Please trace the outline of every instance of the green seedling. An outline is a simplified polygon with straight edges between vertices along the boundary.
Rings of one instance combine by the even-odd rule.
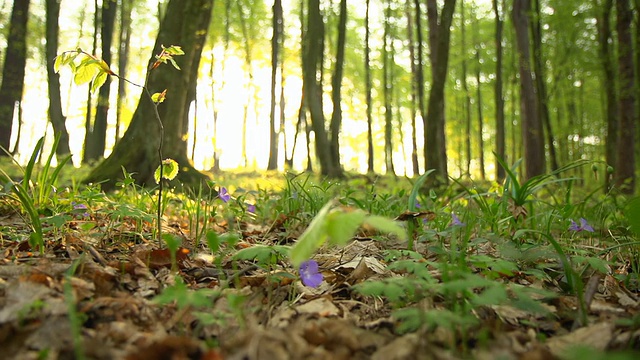
[[[41,255],[44,254],[44,238],[41,218],[40,217],[55,199],[51,194],[56,191],[56,184],[58,176],[62,168],[70,160],[71,154],[59,160],[60,162],[51,174],[49,173],[54,154],[60,138],[56,137],[52,148],[42,169],[37,175],[36,182],[30,181],[34,175],[34,169],[41,156],[44,145],[44,136],[37,141],[26,167],[23,171],[24,176],[21,182],[16,182],[11,180],[11,190],[14,198],[20,202],[23,210],[28,216],[32,230],[29,236],[29,243],[32,248],[37,248]],[[11,179],[4,171],[0,170],[7,179]],[[14,162],[19,165],[15,159],[11,157]]]
[[[309,259],[320,247],[326,243],[333,246],[342,246],[352,239],[359,227],[366,224],[379,231],[392,234],[403,240],[407,240],[407,234],[404,228],[397,222],[386,217],[368,214],[362,210],[358,209],[354,210],[337,206],[335,200],[329,202],[323,206],[291,250],[290,259],[294,267],[299,267],[301,263]]]
[[[180,46],[172,46],[166,47],[162,46],[161,53],[155,56],[156,61],[151,64],[147,72],[144,85],[136,84],[125,78],[123,80],[137,87],[141,88],[152,102],[159,129],[160,142],[157,150],[160,163],[154,174],[156,181],[159,185],[157,200],[157,238],[160,245],[162,244],[162,213],[163,179],[171,180],[178,174],[178,165],[173,159],[163,159],[163,151],[164,129],[158,110],[158,105],[164,101],[167,93],[167,88],[159,93],[151,93],[147,86],[148,81],[151,71],[163,64],[171,63],[175,69],[181,70],[173,58],[184,54]],[[55,58],[54,69],[56,73],[64,66],[69,66],[74,74],[74,82],[80,85],[91,81],[91,91],[94,92],[105,83],[107,76],[121,77],[110,69],[108,64],[103,60],[79,48],[73,51],[66,51]]]

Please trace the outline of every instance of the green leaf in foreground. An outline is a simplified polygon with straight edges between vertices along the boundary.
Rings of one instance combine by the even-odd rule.
[[[629,223],[631,231],[633,231],[636,235],[640,235],[640,197],[635,197],[630,199],[627,204],[625,210],[624,215]]]
[[[407,238],[405,229],[399,225],[396,221],[380,216],[370,215],[359,209],[354,210],[349,208],[335,206],[335,201],[330,201],[320,210],[309,226],[301,236],[291,251],[290,258],[293,266],[297,267],[303,262],[307,260],[328,240],[331,245],[343,246],[354,236],[359,227],[365,224],[376,230],[395,235],[403,240]]]

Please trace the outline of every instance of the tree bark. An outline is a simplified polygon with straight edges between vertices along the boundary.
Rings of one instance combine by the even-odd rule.
[[[330,147],[333,167],[339,172],[341,172],[340,147],[339,137],[342,121],[341,93],[345,54],[346,33],[347,11],[347,0],[340,0],[340,12],[338,26],[338,35],[336,59],[334,70],[332,77],[332,91],[331,96],[333,108],[330,124]]]
[[[464,100],[462,109],[465,122],[465,141],[466,172],[467,176],[471,175],[470,169],[472,157],[471,144],[471,140],[472,136],[471,131],[471,98],[467,80],[467,58],[466,53],[467,49],[466,40],[466,30],[464,6],[464,1],[460,0],[460,7],[461,55],[461,79],[464,96]]]
[[[535,77],[536,89],[538,97],[539,112],[546,134],[547,145],[549,149],[551,164],[551,171],[556,171],[559,167],[555,146],[555,139],[549,113],[547,90],[544,67],[544,61],[542,51],[542,34],[541,15],[540,0],[534,0],[534,21],[531,21],[531,25],[533,41],[533,61]]]
[[[529,18],[527,14],[531,9],[530,0],[514,0],[512,14],[515,31],[517,48],[519,59],[519,66],[521,97],[521,118],[522,136],[524,148],[525,168],[526,177],[529,178],[545,173],[545,161],[544,146],[542,122],[539,115],[538,99],[530,62]]]
[[[316,156],[319,161],[321,174],[330,177],[340,177],[339,168],[335,168],[330,151],[329,141],[325,127],[325,119],[323,111],[322,98],[322,59],[324,47],[324,21],[320,9],[320,0],[308,0],[308,21],[306,30],[303,39],[304,44],[303,65],[303,80],[307,104],[311,117],[311,124],[315,137],[315,144]]]
[[[431,51],[432,77],[432,85],[429,96],[427,116],[424,120],[425,142],[425,169],[435,169],[436,177],[443,183],[448,183],[448,177],[445,132],[444,91],[447,75],[450,41],[450,31],[456,0],[445,0],[441,15],[438,17],[437,0],[427,0],[427,12],[430,30],[429,35]]]
[[[272,9],[272,28],[271,55],[272,53],[271,66],[270,123],[269,129],[270,139],[270,146],[267,170],[276,170],[278,166],[278,133],[276,130],[276,90],[278,68],[282,69],[280,63],[281,37],[283,33],[283,12],[281,0],[275,0]],[[283,75],[281,70],[281,75]]]
[[[118,70],[121,77],[118,80],[118,92],[116,108],[115,143],[120,139],[120,133],[123,120],[122,115],[123,110],[126,105],[126,83],[124,79],[126,78],[126,71],[130,49],[131,27],[131,16],[133,5],[131,0],[120,0],[120,26],[119,33],[118,56]]]
[[[5,59],[2,76],[2,84],[0,87],[0,146],[9,151],[15,105],[21,102],[24,84],[24,80],[26,60],[26,45],[27,25],[29,14],[30,0],[15,0],[13,4],[9,29]],[[8,155],[4,151],[0,151],[0,156],[4,156]]]
[[[422,29],[422,17],[421,4],[420,0],[414,0],[416,31],[416,46],[417,50],[416,56],[417,58],[416,77],[415,81],[418,100],[418,111],[421,118],[422,118],[423,124],[426,123],[426,119],[427,109],[425,99],[424,63],[423,49],[424,47]],[[426,143],[423,147],[426,148]]]
[[[213,0],[170,0],[167,6],[166,14],[172,14],[163,18],[148,68],[155,62],[155,55],[161,52],[161,45],[179,45],[184,49],[185,55],[175,59],[181,68],[180,72],[167,65],[149,72],[146,86],[152,94],[167,89],[167,99],[157,107],[164,127],[164,142],[163,157],[173,159],[179,163],[180,169],[177,180],[188,186],[195,186],[208,177],[193,168],[187,157],[187,146],[183,136],[184,122],[188,121],[188,108],[196,81],[202,47],[207,36]],[[142,185],[154,185],[153,173],[159,164],[158,147],[160,140],[160,128],[155,118],[154,104],[143,91],[130,125],[120,142],[117,143],[111,155],[97,166],[84,181],[87,182],[102,182],[103,189],[111,189],[122,176],[122,167],[135,174],[136,182]]]
[[[383,97],[385,114],[384,139],[384,156],[386,173],[396,175],[393,161],[392,128],[393,113],[392,106],[392,77],[394,57],[392,46],[393,40],[390,31],[391,0],[388,0],[385,11],[383,42],[382,50],[383,64]]]
[[[84,158],[85,162],[91,162],[99,159],[104,156],[106,139],[107,121],[109,108],[110,86],[111,80],[109,76],[99,90],[95,117],[91,133],[85,146],[85,154]],[[111,64],[111,48],[115,24],[117,5],[115,0],[105,0],[102,5],[101,14],[101,24],[100,28],[101,38],[101,50],[102,58],[107,64]]]
[[[93,125],[92,121],[93,115],[93,94],[89,86],[87,90],[85,122],[85,132],[83,146],[83,151],[82,162],[85,163],[88,161],[88,157],[91,151],[89,148],[93,131]],[[98,37],[100,30],[100,13],[98,0],[94,0],[93,32],[92,41],[92,47],[91,54],[97,54],[98,41]]]
[[[605,113],[607,128],[607,132],[605,140],[605,157],[607,165],[614,167],[616,166],[616,147],[618,136],[618,120],[616,112],[616,103],[615,70],[612,59],[611,50],[609,42],[612,40],[610,18],[613,5],[613,0],[605,0],[601,4],[596,0],[596,6],[600,7],[602,10],[596,20],[597,24],[600,59],[604,78],[602,84],[605,94]],[[604,179],[607,192],[610,188],[611,184],[611,176],[607,171]]]
[[[49,119],[56,135],[60,137],[59,143],[56,152],[59,157],[70,153],[69,144],[69,135],[66,126],[66,118],[63,113],[62,109],[60,87],[59,74],[55,72],[54,64],[58,49],[60,0],[46,0],[46,44],[45,48],[47,67],[48,88],[49,102]]]
[[[483,105],[481,87],[481,66],[480,45],[477,40],[477,35],[479,31],[477,27],[479,21],[474,13],[473,19],[475,27],[474,28],[474,34],[473,38],[474,42],[476,63],[476,96],[476,101],[478,117],[478,129],[477,136],[479,156],[479,166],[481,179],[486,180],[484,151],[483,130],[484,126],[483,111]]]
[[[633,41],[631,33],[632,23],[632,13],[630,9],[629,0],[616,0],[618,48],[619,87],[618,112],[620,129],[617,150],[616,184],[624,194],[633,194],[635,189],[635,142],[636,124],[634,75]]]
[[[503,73],[502,69],[503,57],[502,43],[503,31],[503,22],[501,18],[500,10],[498,4],[498,0],[492,0],[492,4],[495,20],[495,33],[496,55],[496,77],[494,91],[496,114],[496,137],[495,141],[496,151],[496,155],[500,158],[506,160],[505,155],[505,116],[504,107],[503,84]],[[496,177],[498,181],[502,181],[505,177],[505,169],[496,162]],[[501,4],[504,12],[504,0]]]
[[[417,69],[421,64],[417,63],[416,54],[416,47],[421,45],[415,43],[414,36],[414,27],[413,14],[411,10],[411,0],[407,0],[405,5],[407,21],[407,26],[408,44],[410,55],[410,66],[412,79],[411,84],[411,93],[410,91],[411,101],[410,109],[411,113],[411,126],[412,130],[411,139],[411,156],[412,172],[414,176],[419,175],[419,165],[417,147],[416,120],[417,116]]]
[[[366,106],[367,128],[367,164],[368,164],[367,168],[369,173],[374,173],[374,158],[373,135],[372,125],[373,121],[372,114],[372,85],[370,63],[370,0],[366,0],[365,27],[365,76]]]

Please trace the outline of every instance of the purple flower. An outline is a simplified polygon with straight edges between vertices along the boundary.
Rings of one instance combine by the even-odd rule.
[[[84,204],[80,204],[75,202],[71,202],[71,206],[72,205],[74,210],[80,210],[77,212],[82,212],[84,209],[84,211],[82,214],[83,217],[88,217],[89,215],[88,210],[87,212],[88,207]]]
[[[221,187],[218,195],[221,200],[226,203],[230,200],[231,196],[230,195],[225,187]]]
[[[256,206],[254,204],[246,203],[245,202],[246,206],[246,210],[251,213],[255,213],[256,209]]]
[[[569,230],[577,232],[584,231],[590,232],[594,232],[594,231],[593,227],[589,224],[588,223],[586,219],[582,218],[580,218],[580,225],[579,225],[573,220],[571,220],[571,225],[569,226]]]
[[[73,209],[77,210],[82,209],[87,209],[87,206],[84,204],[80,204],[73,202],[72,203]]]
[[[421,206],[419,202],[417,200],[415,203],[415,208],[417,209],[421,208]]]
[[[316,288],[322,283],[323,279],[323,275],[318,272],[318,263],[314,260],[309,260],[304,262],[300,265],[299,272],[302,283],[306,286]]]
[[[451,226],[465,226],[466,224],[460,221],[460,220],[456,214],[452,212],[451,215],[452,217]]]

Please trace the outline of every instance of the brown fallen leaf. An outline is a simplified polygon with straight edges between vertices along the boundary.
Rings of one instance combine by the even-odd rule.
[[[128,360],[158,360],[162,359],[171,360],[184,360],[191,359],[198,360],[203,359],[203,355],[205,354],[197,341],[191,338],[183,336],[168,336],[164,338],[142,347],[128,354],[125,359]]]

